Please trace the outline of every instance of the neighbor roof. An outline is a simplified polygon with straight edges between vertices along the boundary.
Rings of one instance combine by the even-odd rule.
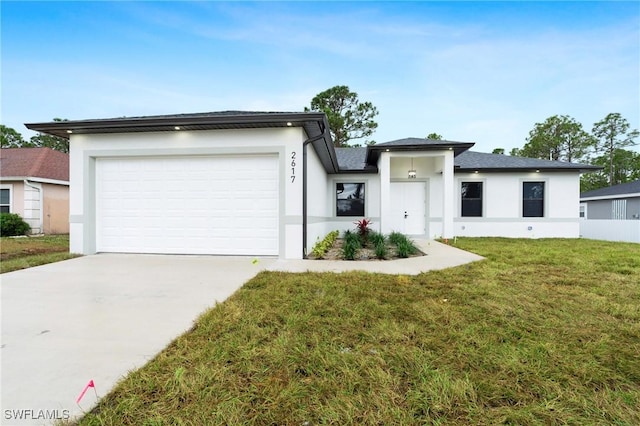
[[[634,181],[616,185],[585,192],[580,194],[580,199],[605,197],[610,198],[615,198],[615,196],[620,196],[620,197],[633,194],[640,197],[640,179],[635,181]]]
[[[598,170],[602,167],[584,164],[554,161],[498,154],[493,154],[470,151],[466,151],[458,155],[454,160],[454,165],[457,171],[529,171],[533,170],[548,171],[581,171]]]
[[[49,148],[4,148],[0,150],[0,175],[4,181],[8,177],[21,179],[28,178],[42,178],[69,182],[69,155]]]

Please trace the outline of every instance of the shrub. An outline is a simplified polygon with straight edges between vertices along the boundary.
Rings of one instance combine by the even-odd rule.
[[[359,249],[362,247],[361,240],[360,236],[357,234],[350,231],[345,231],[344,235],[344,239],[345,245],[348,244],[352,244],[357,248],[355,249]]]
[[[312,250],[313,256],[318,259],[322,259],[326,253],[334,244],[336,240],[339,235],[339,231],[335,230],[326,235],[324,239],[320,241],[319,238]]]
[[[17,214],[9,213],[0,213],[0,236],[11,236],[26,235],[31,229],[29,225]]]
[[[369,227],[369,225],[373,222],[369,219],[364,218],[355,222],[357,231],[359,236],[361,239],[363,245],[365,245],[368,239],[368,236],[371,231]]]
[[[406,258],[416,253],[417,253],[417,249],[411,240],[405,237],[404,239],[399,241],[396,245],[396,250],[398,257],[402,258]]]
[[[386,244],[386,239],[384,235],[375,231],[370,231],[369,234],[368,239],[371,244],[375,247],[381,244],[384,245]]]
[[[403,234],[399,232],[395,232],[390,233],[388,238],[390,242],[390,243],[397,246],[400,242],[408,240],[407,239],[407,237]]]
[[[375,245],[375,254],[378,259],[383,260],[387,257],[387,253],[388,253],[387,247],[383,238],[382,242]]]
[[[356,239],[352,238],[348,240],[346,238],[343,247],[343,258],[346,260],[355,260],[358,251],[360,247],[359,238],[357,235],[353,234],[351,235],[355,235]]]

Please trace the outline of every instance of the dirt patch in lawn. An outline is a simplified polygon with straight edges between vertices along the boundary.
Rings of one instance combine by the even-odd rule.
[[[0,259],[2,261],[30,256],[54,253],[69,252],[69,243],[67,235],[52,235],[50,236],[11,237],[5,237],[0,240]]]

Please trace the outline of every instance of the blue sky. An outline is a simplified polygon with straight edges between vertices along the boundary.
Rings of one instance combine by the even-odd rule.
[[[490,152],[495,147],[521,147],[534,124],[556,114],[568,114],[583,124],[587,131],[610,112],[619,112],[636,128],[640,127],[640,3],[634,2],[186,2],[1,2],[2,123],[30,137],[22,123],[48,121],[55,117],[77,119],[233,110],[301,111],[315,94],[335,85],[348,85],[363,101],[371,101],[380,111],[374,140],[382,142],[436,132],[451,140],[476,142],[475,150]]]

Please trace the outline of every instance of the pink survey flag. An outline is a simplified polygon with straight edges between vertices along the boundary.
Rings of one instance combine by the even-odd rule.
[[[93,387],[95,391],[95,385],[93,380],[90,380],[87,385],[86,385],[77,399],[76,403],[78,404],[84,396],[89,387]]]

